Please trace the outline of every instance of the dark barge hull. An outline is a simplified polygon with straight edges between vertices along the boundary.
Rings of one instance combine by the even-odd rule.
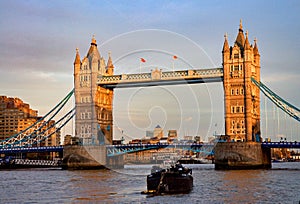
[[[192,190],[193,186],[193,177],[190,175],[184,175],[176,173],[170,172],[166,172],[162,174],[163,176],[162,180],[160,175],[151,175],[147,176],[147,190],[150,191],[158,191],[162,193],[188,193]],[[159,183],[162,182],[162,184]]]

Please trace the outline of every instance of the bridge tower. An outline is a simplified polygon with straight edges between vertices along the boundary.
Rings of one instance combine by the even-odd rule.
[[[217,143],[215,150],[215,169],[252,169],[271,168],[271,155],[270,148],[265,148],[261,146],[260,125],[260,93],[259,89],[251,80],[252,76],[255,80],[260,81],[260,56],[257,45],[256,40],[254,42],[254,46],[250,45],[247,31],[245,36],[243,32],[242,21],[240,24],[237,37],[233,46],[229,47],[227,36],[226,34],[222,52],[223,60],[223,81],[224,93],[225,115],[225,134],[230,140],[236,142],[225,142]]]
[[[112,112],[113,94],[113,90],[97,86],[97,80],[105,75],[113,75],[114,71],[114,66],[110,54],[107,64],[105,64],[105,59],[100,54],[97,47],[96,39],[93,36],[87,55],[81,61],[78,49],[77,48],[74,64],[74,76],[75,98],[76,115],[75,122],[75,135],[80,138],[83,145],[112,144],[112,131],[113,119]]]
[[[238,33],[234,45],[229,47],[228,40],[226,34],[222,52],[223,60],[223,64],[224,80],[223,80],[225,108],[225,134],[229,137],[231,141],[242,141],[247,142],[256,141],[256,142],[260,141],[260,93],[259,89],[255,84],[251,82],[251,77],[255,78],[258,81],[260,81],[260,56],[257,45],[256,40],[254,40],[254,46],[250,45],[247,31],[245,36],[243,31],[242,22],[240,21]]]

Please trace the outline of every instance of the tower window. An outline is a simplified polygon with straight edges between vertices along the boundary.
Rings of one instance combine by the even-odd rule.
[[[234,65],[234,71],[239,71],[239,65]]]
[[[239,95],[239,89],[236,89],[236,95]]]
[[[234,95],[234,89],[231,89],[231,95]]]
[[[243,96],[244,92],[244,90],[245,89],[241,88],[240,92]]]
[[[235,60],[236,59],[239,58],[239,54],[237,53],[235,54],[234,55]]]

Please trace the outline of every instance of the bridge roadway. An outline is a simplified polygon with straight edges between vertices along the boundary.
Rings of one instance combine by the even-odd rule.
[[[170,71],[164,72],[160,69],[159,71],[157,68],[155,70],[151,70],[151,73],[130,74],[126,74],[107,76],[99,76],[97,83],[98,85],[109,89],[130,87],[134,87],[157,86],[168,85],[181,84],[206,83],[211,82],[223,82],[223,68],[201,69],[195,69],[176,71]]]
[[[0,148],[0,154],[5,154],[14,153],[12,154],[21,153],[33,153],[50,152],[63,152],[63,146],[44,146],[42,147],[18,147],[4,148]]]
[[[165,144],[159,143],[161,144],[134,144],[112,145],[106,145],[107,149],[107,156],[113,156],[122,154],[148,150],[152,149],[167,148],[177,148],[194,151],[195,152],[204,152],[211,153],[216,143],[209,143],[197,144],[193,143],[177,144]],[[20,147],[4,148],[0,148],[0,154],[7,154],[26,153],[37,152],[35,153],[44,152],[63,152],[63,146],[47,146],[43,147]],[[263,142],[262,145],[263,147],[272,148],[300,148],[300,142]]]
[[[295,149],[299,148],[300,150],[300,142],[298,142],[294,141],[296,142],[263,142],[262,145],[263,147],[274,148],[292,148],[290,149],[295,148],[293,149],[297,148]]]

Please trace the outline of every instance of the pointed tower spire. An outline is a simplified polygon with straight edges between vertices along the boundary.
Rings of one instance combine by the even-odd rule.
[[[97,46],[96,39],[95,40],[95,35],[93,35],[92,38],[91,45],[93,45]]]
[[[111,56],[111,52],[107,53],[109,54],[109,56],[106,68],[107,70],[107,74],[109,75],[113,75],[114,71],[114,67]]]
[[[76,54],[74,62],[74,66],[76,64],[80,64],[81,62],[79,53],[79,49],[77,47],[76,49]]]
[[[108,68],[111,67],[113,68],[114,66],[112,62],[111,53],[111,52],[108,53],[109,55],[107,66]]]
[[[246,33],[245,46],[244,44],[245,50],[251,49],[250,48],[250,44],[248,38],[248,31],[246,31]]]
[[[223,54],[225,52],[229,52],[230,51],[228,41],[227,37],[228,39],[227,33],[225,33],[224,37],[225,39],[223,47]]]
[[[235,43],[241,48],[243,48],[245,42],[245,38],[243,32],[242,19],[241,21],[240,19],[239,30]]]
[[[258,49],[257,42],[257,38],[255,38],[254,41],[254,46],[253,51],[254,55],[260,55]]]
[[[97,48],[97,41],[96,43],[95,35],[92,36],[91,45],[87,54],[87,57],[90,58],[93,56],[99,59],[101,58],[100,54]]]
[[[242,19],[240,19],[239,30],[243,32]]]

